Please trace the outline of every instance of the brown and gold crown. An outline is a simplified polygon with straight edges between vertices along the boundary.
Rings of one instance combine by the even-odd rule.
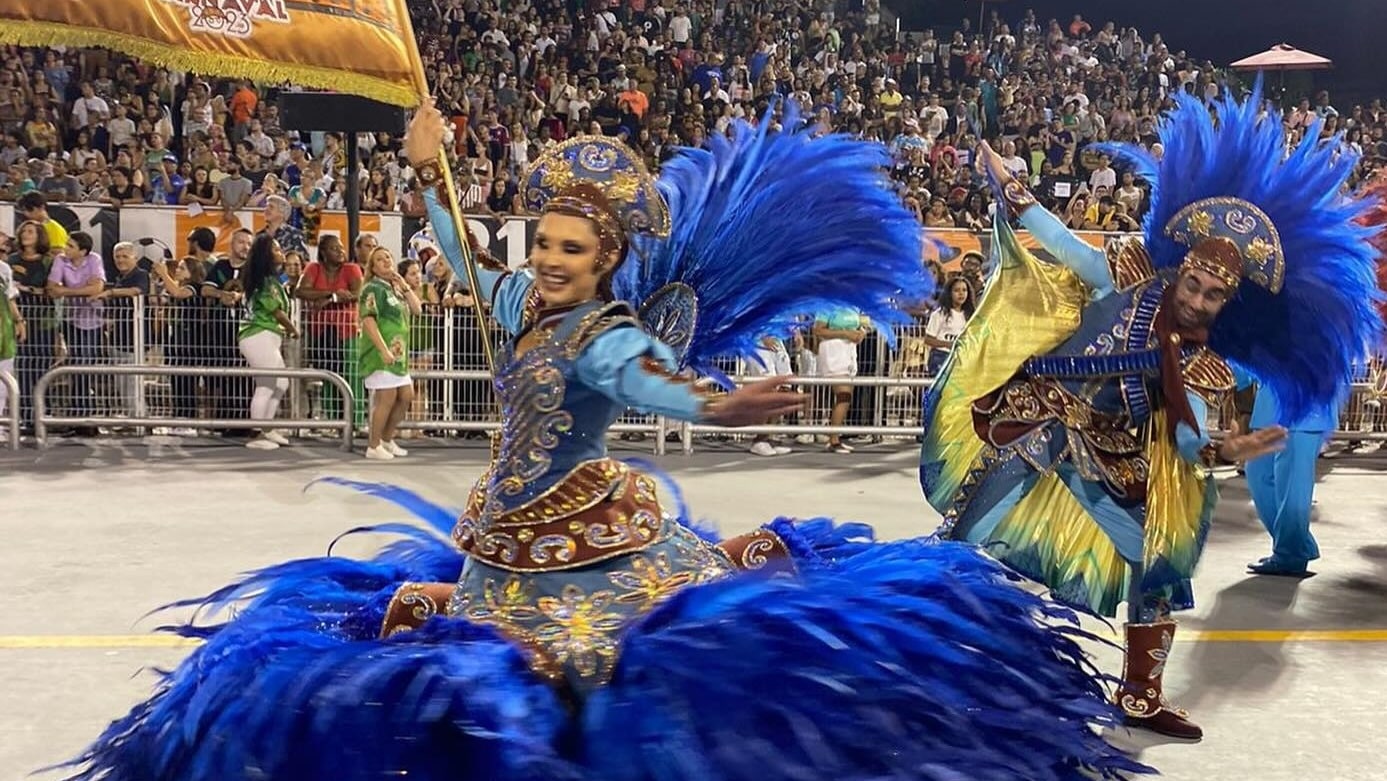
[[[1190,248],[1181,266],[1196,268],[1216,276],[1230,287],[1236,287],[1244,278],[1274,293],[1280,292],[1284,279],[1285,261],[1280,239],[1275,226],[1265,212],[1253,204],[1238,198],[1220,197],[1195,201],[1181,210],[1166,224],[1165,233],[1174,240]]]

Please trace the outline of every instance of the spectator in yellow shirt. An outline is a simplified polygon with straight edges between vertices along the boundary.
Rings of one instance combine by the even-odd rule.
[[[901,105],[904,99],[898,88],[896,80],[888,78],[885,82],[885,88],[879,97],[879,102],[885,117],[892,117],[899,114]]]
[[[43,225],[48,237],[50,247],[66,247],[68,240],[68,233],[65,228],[49,216],[46,206],[46,198],[41,192],[31,191],[23,195],[16,203],[16,208],[23,216],[24,220],[37,222]]]
[[[1118,230],[1118,221],[1116,213],[1116,203],[1110,195],[1104,194],[1085,211],[1083,226],[1083,230],[1112,231]]]

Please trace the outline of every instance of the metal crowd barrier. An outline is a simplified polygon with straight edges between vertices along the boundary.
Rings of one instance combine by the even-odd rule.
[[[684,423],[683,428],[687,435],[681,439],[685,454],[693,452],[693,438],[698,435],[719,435],[736,437],[813,435],[818,436],[862,436],[892,438],[913,438],[921,434],[920,425],[911,426],[875,424],[865,425],[835,425],[811,423],[771,424],[733,428],[694,423]],[[917,400],[933,382],[931,378],[889,377],[874,376],[842,377],[792,376],[789,384],[811,388],[847,386],[880,389],[896,388],[907,389]],[[762,376],[737,375],[730,378],[737,386],[766,379]],[[874,415],[880,419],[885,411],[882,404],[875,404]]]
[[[247,428],[365,430],[367,396],[356,370],[359,339],[355,303],[316,309],[296,300],[291,314],[303,338],[282,343],[287,368],[279,372],[249,370],[240,356],[236,338],[240,309],[205,298],[181,302],[156,296],[93,303],[39,299],[20,304],[30,324],[30,339],[19,347],[15,376],[5,383],[11,390],[10,418],[33,418],[42,439],[53,424],[126,427]],[[812,403],[805,412],[777,424],[738,429],[681,424],[628,410],[611,430],[618,435],[653,436],[653,452],[664,453],[668,434],[677,432],[686,453],[704,439],[748,439],[757,435],[858,436],[912,439],[922,430],[921,396],[932,381],[926,375],[930,349],[923,345],[923,325],[899,328],[894,349],[875,333],[858,348],[859,377],[829,378],[815,376],[815,358],[806,350],[794,355],[795,384],[809,390]],[[403,426],[407,431],[458,434],[494,431],[499,426],[492,389],[480,356],[480,339],[501,336],[494,322],[480,327],[466,307],[429,306],[411,326],[411,373],[415,380],[416,402]],[[1341,417],[1336,440],[1387,440],[1387,372],[1376,362],[1361,373]],[[237,418],[249,404],[250,376],[283,376],[293,380],[281,407],[282,418],[269,425]],[[826,422],[832,405],[827,389],[836,384],[871,389],[854,395],[853,425],[831,426]],[[733,360],[719,367],[740,381],[759,379]],[[1227,428],[1228,412],[1213,413],[1210,428]],[[19,427],[10,425],[12,447]]]
[[[276,418],[272,420],[178,418],[163,418],[124,416],[74,416],[64,417],[48,415],[48,387],[60,377],[78,374],[128,376],[269,377],[322,380],[333,384],[344,399],[352,400],[352,390],[345,379],[333,373],[316,369],[283,368],[273,369],[212,367],[112,366],[66,365],[50,369],[35,385],[33,398],[35,439],[40,447],[47,447],[47,428],[54,425],[77,426],[136,427],[173,425],[209,429],[278,429],[333,428],[341,430],[341,449],[351,451],[354,429],[350,405],[344,405],[343,419],[337,421]]]
[[[19,450],[21,441],[21,409],[18,379],[13,375],[5,372],[0,372],[0,384],[3,384],[6,390],[8,402],[7,411],[8,418],[7,431],[7,438],[10,449]]]

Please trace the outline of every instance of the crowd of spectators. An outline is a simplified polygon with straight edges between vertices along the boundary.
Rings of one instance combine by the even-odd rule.
[[[427,72],[442,107],[452,116],[467,209],[499,215],[518,213],[517,176],[540,150],[580,132],[620,136],[656,166],[679,145],[698,145],[736,118],[757,115],[777,97],[795,98],[822,129],[852,133],[888,144],[902,195],[929,227],[987,228],[992,217],[991,194],[969,164],[979,138],[987,138],[1072,227],[1105,230],[1134,229],[1146,201],[1144,185],[1086,148],[1104,139],[1154,145],[1156,121],[1176,90],[1212,95],[1228,77],[1213,64],[1118,23],[1039,18],[1029,10],[1005,18],[995,10],[979,30],[970,19],[924,31],[901,31],[874,0],[410,0]],[[259,207],[280,195],[293,205],[292,223],[312,240],[317,210],[345,206],[346,147],[340,134],[298,134],[282,129],[273,87],[172,72],[103,49],[10,49],[0,52],[0,195],[11,200],[36,189],[53,201],[198,205],[203,208]],[[1289,109],[1285,122],[1298,134],[1320,117],[1322,135],[1344,131],[1344,143],[1363,152],[1366,167],[1387,160],[1387,113],[1379,100],[1338,110],[1322,92]],[[422,215],[422,205],[397,137],[380,134],[362,138],[362,208]]]

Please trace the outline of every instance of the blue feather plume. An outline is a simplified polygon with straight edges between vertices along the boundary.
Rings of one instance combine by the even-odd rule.
[[[668,239],[637,239],[632,263],[622,264],[613,283],[617,297],[639,306],[668,284],[679,281],[695,289],[700,313],[684,364],[704,374],[715,375],[714,358],[753,356],[759,339],[766,334],[786,336],[801,318],[841,308],[855,308],[881,326],[909,322],[900,306],[927,299],[934,286],[922,263],[923,228],[894,192],[884,171],[890,160],[885,147],[841,135],[815,136],[804,124],[799,106],[786,102],[781,131],[773,129],[773,107],[755,125],[739,120],[733,123],[731,136],[713,135],[706,149],[686,149],[663,166],[658,186],[670,206],[673,228]]]
[[[551,687],[530,673],[520,650],[484,626],[440,619],[388,640],[346,638],[324,629],[328,619],[312,609],[277,607],[244,614],[163,678],[155,695],[114,724],[73,764],[83,769],[71,778],[83,781],[214,781],[251,778],[267,781],[373,781],[380,778],[545,780],[582,778],[575,765],[559,756],[560,737],[570,717]]]
[[[1126,160],[1152,185],[1151,206],[1144,223],[1146,244],[1156,268],[1176,268],[1187,249],[1165,235],[1164,227],[1179,210],[1198,199],[1233,196],[1255,204],[1268,215],[1279,233],[1285,258],[1284,286],[1278,295],[1245,280],[1211,327],[1210,346],[1220,355],[1250,370],[1274,395],[1287,420],[1296,420],[1341,398],[1350,386],[1355,365],[1380,338],[1383,326],[1376,304],[1382,299],[1375,278],[1375,254],[1369,242],[1371,229],[1354,222],[1368,210],[1368,203],[1346,196],[1344,188],[1358,160],[1337,138],[1321,142],[1319,120],[1306,130],[1303,140],[1287,153],[1287,140],[1279,111],[1264,111],[1261,80],[1241,104],[1229,91],[1208,105],[1182,92],[1158,130],[1164,153],[1159,161],[1140,148],[1117,144],[1099,145],[1102,150]]]
[[[576,781],[797,781],[803,778],[1040,781],[1121,776],[1149,771],[1105,743],[1091,726],[1117,723],[1096,673],[1082,651],[1075,613],[1017,588],[1006,570],[970,546],[926,540],[876,544],[870,527],[821,519],[773,522],[800,565],[800,579],[741,577],[685,590],[628,630],[614,679],[575,712],[549,684],[531,673],[520,650],[488,627],[441,617],[385,640],[378,637],[385,606],[403,581],[456,580],[463,557],[443,535],[446,510],[407,490],[376,484],[332,481],[391,501],[429,523],[430,529],[391,523],[368,528],[406,535],[367,562],[330,557],[293,561],[259,570],[205,599],[210,608],[237,604],[237,617],[216,627],[173,627],[181,634],[207,638],[175,671],[163,674],[155,694],[108,728],[72,766],[80,781],[211,781],[246,777],[272,781],[365,781],[385,777]]]
[[[630,630],[612,683],[593,695],[581,716],[592,776],[610,781],[677,779],[693,781],[770,781],[829,778],[850,781],[891,778],[1047,781],[1122,776],[1150,771],[1105,743],[1090,726],[1117,722],[1077,640],[1085,636],[1074,624],[1048,625],[1040,620],[1074,621],[1074,615],[1015,586],[1002,568],[968,545],[912,541],[879,545],[830,569],[814,569],[798,580],[741,578],[685,590]]]

